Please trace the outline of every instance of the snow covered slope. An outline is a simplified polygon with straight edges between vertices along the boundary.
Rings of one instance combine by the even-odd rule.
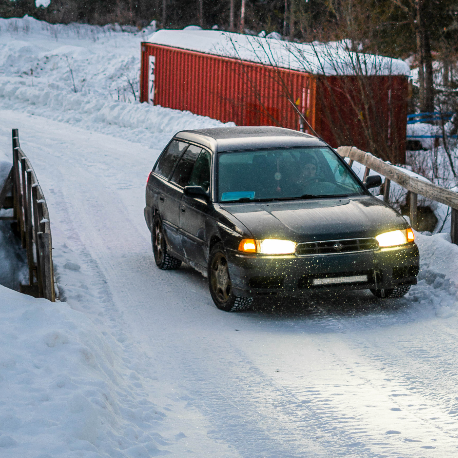
[[[458,446],[458,417],[456,356],[458,319],[458,249],[441,236],[417,236],[422,258],[419,282],[404,299],[382,301],[363,291],[340,295],[313,295],[305,302],[291,301],[282,305],[271,301],[249,313],[227,314],[214,308],[204,278],[186,266],[172,273],[157,270],[152,259],[150,237],[143,218],[144,186],[154,161],[172,134],[179,129],[221,125],[216,121],[157,107],[151,107],[110,96],[113,86],[95,76],[99,62],[111,62],[106,53],[114,59],[138,65],[140,36],[117,33],[101,37],[92,29],[73,35],[64,27],[54,34],[29,19],[27,31],[7,32],[2,21],[0,39],[0,151],[10,155],[11,128],[19,128],[21,145],[32,162],[49,204],[56,270],[62,302],[55,303],[29,298],[0,286],[0,454],[1,458],[106,457],[198,456],[203,457],[454,457]],[[66,58],[55,60],[56,67],[44,65],[45,56],[66,45],[70,48],[76,70],[92,52],[99,57],[88,61],[86,91],[74,92]],[[23,74],[21,69],[43,63],[42,74]],[[120,84],[122,71],[109,71],[105,77]]]

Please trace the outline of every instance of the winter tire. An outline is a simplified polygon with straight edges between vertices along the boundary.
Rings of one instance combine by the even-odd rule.
[[[222,243],[217,243],[211,251],[208,267],[208,277],[210,293],[215,304],[220,310],[231,312],[245,310],[249,309],[254,299],[250,297],[239,297],[234,295],[229,274],[227,258]]]
[[[157,214],[153,219],[152,232],[152,242],[153,252],[156,264],[161,270],[173,270],[179,268],[181,264],[181,260],[175,258],[168,253],[167,246],[163,231],[162,223],[160,218]]]
[[[370,290],[376,297],[381,298],[400,298],[406,295],[410,289],[412,285],[401,285],[391,289],[372,289]]]

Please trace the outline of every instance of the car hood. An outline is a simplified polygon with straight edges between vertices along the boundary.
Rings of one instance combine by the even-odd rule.
[[[306,200],[285,202],[253,203],[224,205],[223,208],[230,213],[250,231],[253,237],[258,239],[269,238],[282,238],[297,241],[329,240],[351,238],[373,237],[385,231],[408,227],[407,223],[402,216],[376,198],[369,196],[363,196],[355,198],[325,199]]]

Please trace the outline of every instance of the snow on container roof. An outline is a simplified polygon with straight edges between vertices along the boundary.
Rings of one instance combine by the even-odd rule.
[[[149,43],[168,46],[193,51],[268,65],[320,75],[401,75],[410,76],[409,66],[402,60],[362,53],[351,52],[346,49],[344,44],[323,44],[319,43],[305,44],[296,43],[233,33],[209,30],[191,30],[161,30],[156,32],[147,39]]]

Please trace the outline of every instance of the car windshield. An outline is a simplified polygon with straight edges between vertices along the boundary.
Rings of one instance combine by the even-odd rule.
[[[331,149],[326,147],[302,147],[298,148],[287,148],[271,150],[255,150],[225,153],[219,153],[218,158],[218,196],[219,202],[241,202],[302,199],[318,197],[340,197],[365,194],[365,191],[352,174]]]

